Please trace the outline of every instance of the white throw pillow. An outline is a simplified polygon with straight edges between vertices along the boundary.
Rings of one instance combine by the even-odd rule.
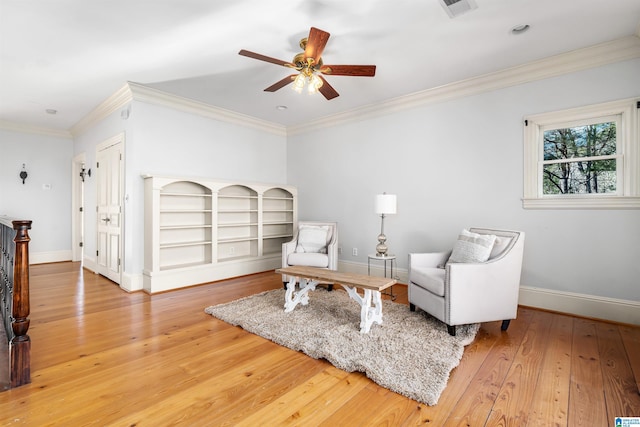
[[[460,263],[483,262],[488,260],[496,239],[496,235],[489,235],[473,233],[465,229],[463,229],[457,239],[450,257],[447,263]]]
[[[298,239],[298,243],[296,249],[296,253],[327,253],[327,242],[329,227],[327,226],[320,226],[302,225],[299,230]]]
[[[496,258],[503,254],[505,250],[509,245],[513,239],[511,237],[507,237],[497,236],[489,258],[489,260]]]

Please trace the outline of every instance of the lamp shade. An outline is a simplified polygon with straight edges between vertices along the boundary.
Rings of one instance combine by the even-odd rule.
[[[385,193],[385,194],[376,195],[375,204],[375,210],[376,214],[396,214],[396,195],[390,195]]]

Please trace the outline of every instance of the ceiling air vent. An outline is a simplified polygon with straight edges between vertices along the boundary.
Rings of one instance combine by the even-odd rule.
[[[455,17],[466,12],[477,8],[476,0],[439,0],[440,3],[450,17],[451,18]]]

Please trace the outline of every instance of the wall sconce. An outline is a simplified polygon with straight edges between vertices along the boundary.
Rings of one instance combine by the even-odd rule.
[[[28,174],[25,168],[25,164],[22,165],[22,170],[19,175],[19,176],[22,180],[23,186],[25,183],[25,181],[28,175]]]
[[[85,181],[85,176],[91,177],[91,169],[85,169],[84,164],[83,164],[82,168],[79,174],[83,182]]]

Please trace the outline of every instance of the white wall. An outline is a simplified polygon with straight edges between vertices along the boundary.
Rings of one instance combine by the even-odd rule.
[[[40,262],[59,261],[71,258],[71,171],[73,142],[70,138],[0,129],[0,215],[7,215],[15,218],[33,220],[32,229],[29,233],[31,239],[30,246],[30,262]],[[28,176],[24,184],[19,177],[24,163]],[[49,186],[50,190],[43,187]]]
[[[286,184],[286,141],[285,137],[233,124],[223,122],[159,106],[134,101],[130,119],[134,124],[133,130],[127,137],[127,191],[131,214],[126,217],[126,228],[132,233],[126,236],[132,244],[126,257],[125,271],[141,273],[143,266],[143,235],[144,194],[142,174],[194,177]]]
[[[88,167],[95,169],[96,145],[124,131],[125,180],[124,185],[124,249],[123,270],[126,281],[141,285],[144,256],[144,201],[143,174],[149,174],[279,183],[286,184],[286,141],[285,137],[159,106],[133,100],[130,105],[123,107],[75,138],[75,155],[85,153]],[[96,175],[85,182],[85,203],[87,207],[85,219],[85,259],[95,263],[96,239]],[[120,113],[127,109],[126,120]]]
[[[634,60],[463,98],[426,105],[394,114],[290,136],[288,142],[288,180],[299,188],[299,218],[309,220],[338,220],[342,250],[342,262],[367,264],[366,253],[373,253],[380,228],[380,218],[374,214],[374,196],[385,191],[398,195],[398,214],[386,217],[385,228],[390,251],[398,255],[398,266],[407,269],[407,253],[449,249],[463,227],[480,226],[516,229],[526,231],[525,256],[521,283],[526,286],[640,302],[640,210],[523,210],[521,201],[523,188],[523,118],[527,115],[618,99],[640,96],[640,60]],[[353,246],[358,248],[359,257],[351,256]]]

